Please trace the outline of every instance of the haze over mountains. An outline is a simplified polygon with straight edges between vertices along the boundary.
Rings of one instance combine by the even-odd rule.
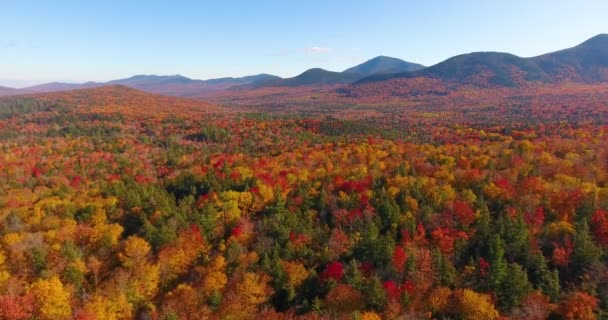
[[[129,78],[114,80],[107,82],[88,82],[79,84],[54,82],[21,89],[16,89],[6,88],[7,94],[19,94],[40,93],[79,89],[92,88],[109,85],[120,85],[152,93],[174,96],[187,97],[205,94],[223,90],[231,87],[249,84],[254,82],[274,79],[279,77],[265,74],[250,76],[239,78],[223,78],[207,80],[195,80],[179,75],[160,76],[158,75],[137,75]],[[0,96],[5,91],[0,88]]]
[[[174,96],[200,98],[230,89],[249,90],[257,90],[271,87],[332,86],[378,82],[394,79],[424,77],[449,83],[482,87],[492,87],[499,86],[510,87],[525,86],[532,83],[544,83],[571,82],[594,83],[608,81],[608,34],[600,34],[575,47],[530,58],[523,58],[509,53],[493,52],[477,52],[455,56],[430,67],[390,57],[380,56],[340,72],[330,71],[319,68],[310,69],[297,76],[285,79],[268,74],[262,74],[238,78],[225,78],[205,80],[197,80],[178,75],[163,76],[153,75],[139,75],[124,79],[115,80],[104,83],[90,82],[79,84],[51,83],[20,89],[0,87],[0,95],[8,95],[50,92],[110,85],[121,85],[153,93]]]

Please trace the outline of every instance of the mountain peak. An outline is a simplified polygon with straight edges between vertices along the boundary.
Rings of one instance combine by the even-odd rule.
[[[344,71],[344,73],[355,74],[359,74],[363,76],[408,72],[418,70],[424,68],[422,65],[405,61],[400,59],[381,55],[371,59],[363,63]]]
[[[587,40],[580,45],[608,45],[608,34],[604,34],[599,34]]]

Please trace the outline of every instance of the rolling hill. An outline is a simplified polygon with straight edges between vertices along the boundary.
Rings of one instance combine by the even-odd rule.
[[[424,78],[441,81],[447,84],[468,85],[476,87],[511,87],[526,86],[536,83],[555,83],[566,82],[595,83],[608,81],[608,34],[600,34],[574,47],[530,58],[524,58],[509,53],[493,52],[477,52],[459,55],[429,67],[385,56],[379,56],[341,72],[330,71],[319,68],[310,69],[294,77],[285,79],[267,74],[262,74],[238,78],[224,78],[204,80],[197,80],[178,75],[163,76],[153,75],[137,75],[129,78],[114,80],[103,83],[89,82],[80,84],[64,83],[49,83],[22,89],[0,88],[0,95],[9,95],[50,92],[97,87],[107,85],[122,85],[148,92],[170,96],[204,98],[219,94],[225,95],[229,90],[237,95],[248,90],[256,90],[273,87],[278,88],[344,86],[352,84],[379,83],[387,80],[398,79]]]
[[[284,79],[280,79],[269,81],[261,81],[253,84],[252,87],[291,87],[313,85],[330,85],[350,83],[360,78],[358,74],[335,72],[326,70],[319,68],[314,68],[306,71],[295,77]]]
[[[169,112],[177,110],[181,112],[187,111],[208,112],[222,112],[226,110],[221,107],[210,103],[178,97],[174,97],[150,93],[120,85],[106,85],[101,87],[78,89],[45,93],[41,93],[26,95],[35,99],[52,102],[56,101],[70,105],[74,105],[84,108],[91,108],[106,109],[110,112],[134,112],[138,114],[154,114],[158,112]]]
[[[235,86],[245,85],[260,81],[267,81],[281,78],[272,75],[264,74],[250,76],[239,78],[223,78],[204,80],[195,80],[180,75],[168,76],[146,75],[139,75],[129,78],[110,81],[109,84],[117,84],[149,92],[173,96],[188,97],[196,95],[202,95],[223,90]]]
[[[356,74],[363,76],[369,76],[379,74],[385,74],[405,72],[420,70],[424,68],[424,66],[419,64],[408,62],[400,59],[384,56],[378,56],[363,63],[343,71],[343,73]]]
[[[179,75],[163,76],[155,75],[137,75],[129,78],[113,80],[106,82],[69,83],[55,82],[38,85],[21,89],[4,88],[0,89],[0,95],[10,95],[42,93],[100,87],[110,85],[120,85],[152,93],[171,96],[184,97],[199,96],[223,90],[235,86],[247,85],[256,82],[281,78],[272,75],[264,74],[249,76],[238,78],[223,78],[204,80],[198,80],[192,79]]]
[[[508,53],[492,52],[476,52],[453,57],[430,67],[415,71],[393,74],[375,75],[361,79],[358,83],[379,82],[394,79],[424,77],[441,80],[446,82],[484,87],[489,86],[499,86],[512,87],[526,85],[532,82],[548,82],[555,83],[567,81],[589,83],[608,81],[608,34],[600,34],[575,47],[530,58],[523,58]]]
[[[608,81],[608,34],[600,34],[590,39],[575,47],[531,58],[530,60],[534,62],[547,74],[555,81],[570,81],[591,83]]]
[[[16,89],[5,87],[0,86],[0,96],[4,95],[8,95],[13,94],[16,90]]]
[[[309,69],[297,76],[290,78],[256,82],[251,86],[252,88],[269,87],[286,87],[309,86],[318,86],[344,84],[352,83],[364,78],[372,75],[387,74],[423,69],[422,65],[417,64],[390,57],[380,56],[370,60],[341,72],[336,72],[318,68]]]

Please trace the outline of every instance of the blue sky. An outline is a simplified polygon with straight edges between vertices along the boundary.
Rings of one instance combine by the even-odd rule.
[[[53,80],[64,81],[101,81],[131,76],[135,74],[179,74],[198,79],[268,73],[286,77],[296,75],[309,68],[316,67],[339,71],[379,55],[387,55],[430,66],[457,54],[477,51],[504,51],[527,57],[573,46],[599,33],[608,33],[608,1],[604,0],[526,0],[496,1],[492,0],[428,1],[386,0],[364,1],[351,0],[267,1],[262,0],[172,1],[124,1],[103,0],[57,1],[0,0],[0,85],[21,86]]]

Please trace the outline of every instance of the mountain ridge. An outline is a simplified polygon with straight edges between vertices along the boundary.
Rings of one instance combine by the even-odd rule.
[[[96,87],[112,84],[118,84],[152,93],[183,97],[203,97],[234,88],[245,90],[269,87],[329,86],[354,85],[403,78],[414,78],[421,77],[439,80],[449,83],[482,87],[510,87],[525,86],[531,83],[545,83],[574,82],[589,83],[608,82],[608,34],[604,33],[595,36],[573,47],[528,58],[517,56],[509,53],[488,51],[467,53],[455,56],[428,67],[399,59],[383,56],[376,57],[341,72],[315,68],[309,69],[294,77],[284,79],[270,74],[261,74],[236,78],[231,77],[203,80],[190,79],[181,75],[135,75],[131,77],[104,82],[89,82],[77,84],[55,82],[19,89],[0,87],[0,95],[10,95],[49,92]]]
[[[559,82],[568,81],[588,83],[592,83],[608,81],[608,34],[599,34],[574,47],[544,54],[536,57],[524,58],[508,53],[487,51],[483,52],[474,52],[451,57],[439,63],[420,70],[395,74],[369,76],[360,80],[354,84],[377,82],[400,78],[406,78],[425,77],[442,80],[448,82],[478,86],[500,86],[511,87],[523,85],[530,82]]]

